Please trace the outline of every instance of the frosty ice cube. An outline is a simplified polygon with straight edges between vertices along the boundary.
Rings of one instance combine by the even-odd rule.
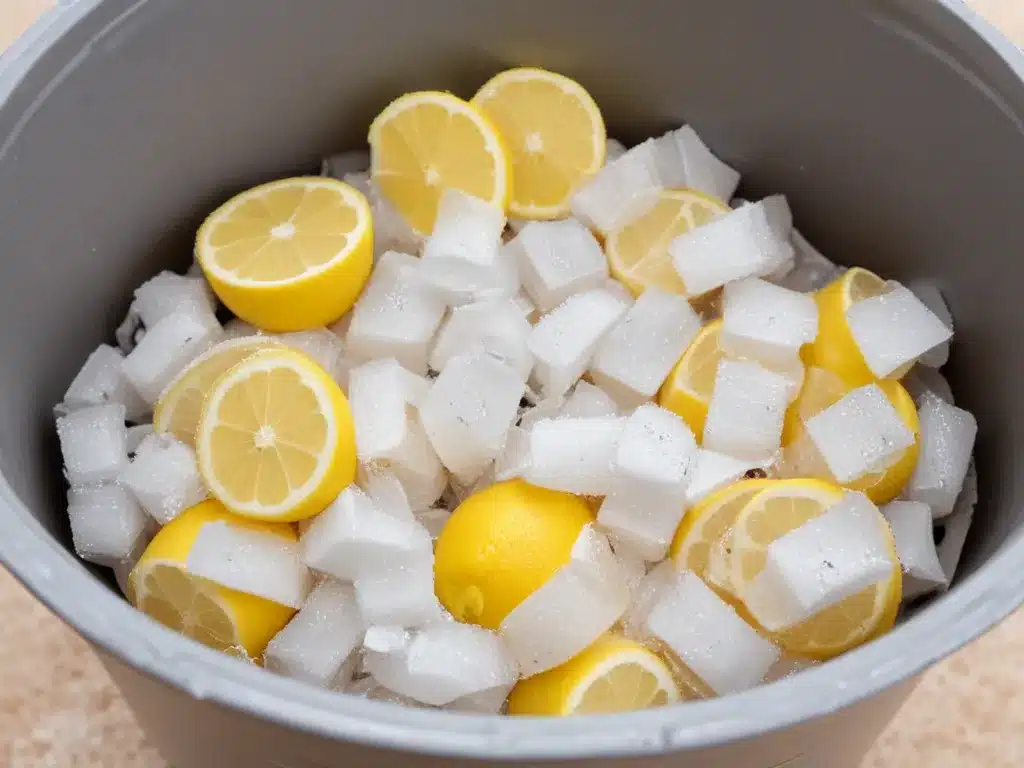
[[[478,346],[507,363],[525,382],[533,365],[532,355],[528,348],[528,340],[532,329],[529,322],[512,299],[500,299],[480,302],[454,308],[439,333],[429,359],[431,369],[441,372],[453,357],[467,354]]]
[[[584,419],[546,419],[535,424],[530,432],[530,464],[525,474],[526,481],[539,486],[572,493],[601,496],[609,492],[618,443],[625,423],[623,419],[614,417],[601,417]]]
[[[147,333],[123,362],[123,371],[125,376],[145,402],[151,405],[155,403],[165,388],[191,361],[220,338],[221,329],[215,320],[207,321],[188,313],[176,311],[165,316],[148,329]]]
[[[136,450],[133,460],[119,475],[119,482],[129,489],[148,514],[160,525],[165,525],[175,518],[182,512],[207,498],[208,492],[199,472],[195,452],[191,447],[166,434],[153,434],[143,439]]]
[[[851,333],[867,365],[876,377],[887,377],[952,338],[952,331],[907,288],[897,284],[889,292],[854,303],[846,312],[846,319]]]
[[[116,403],[82,408],[57,419],[56,427],[64,462],[65,474],[71,486],[81,486],[115,480],[128,463],[125,420],[126,410],[123,404]]]
[[[600,343],[595,353],[590,372],[594,382],[621,403],[634,406],[654,396],[675,364],[700,330],[701,320],[684,297],[671,294],[656,288],[648,288],[636,301],[627,313],[609,332]]]
[[[764,569],[741,593],[744,602],[760,625],[771,631],[779,631],[793,626],[870,586],[890,577],[893,569],[888,534],[875,506],[861,493],[847,493],[842,500],[814,519],[789,532],[769,545]]]
[[[345,663],[362,640],[365,624],[357,606],[353,587],[330,579],[324,579],[309,595],[300,611],[269,643],[264,654],[265,667],[270,671],[326,688],[335,682]]]
[[[790,382],[781,375],[750,362],[723,359],[719,365],[711,401],[704,428],[703,445],[706,449],[749,460],[766,459],[776,454],[780,449],[783,420],[790,400]]]
[[[604,290],[593,290],[573,296],[556,309],[544,316],[533,329],[529,341],[529,348],[534,357],[534,375],[545,397],[564,395],[589,367],[592,357],[603,337],[628,310],[629,306]]]
[[[452,358],[438,377],[420,407],[420,419],[434,449],[444,465],[465,483],[472,482],[498,454],[504,444],[506,433],[515,421],[525,386],[518,373],[503,362],[484,352],[478,352]]]
[[[762,204],[749,204],[678,237],[670,243],[669,250],[675,268],[691,296],[701,295],[727,283],[749,277],[767,274],[779,264],[792,257],[792,247],[789,242],[778,237]]]
[[[530,222],[505,248],[516,256],[522,285],[536,307],[541,313],[551,311],[572,295],[599,286],[608,275],[608,265],[600,244],[589,230],[575,219]]]
[[[797,293],[754,277],[726,285],[723,301],[723,322],[719,344],[727,354],[764,363],[770,367],[774,364],[785,364],[796,360],[802,346],[816,339],[818,326],[818,308],[813,296]]]
[[[927,393],[922,397],[919,415],[921,433],[920,452],[915,470],[904,492],[906,498],[928,504],[935,519],[941,519],[952,512],[966,476],[978,430],[977,421],[971,413],[947,403],[937,396]]]
[[[298,543],[264,532],[233,526],[225,522],[210,522],[202,526],[188,555],[187,568],[190,573],[232,589],[254,595],[293,608],[301,608],[312,586],[312,576],[302,558]]]
[[[668,646],[682,662],[718,695],[740,692],[758,685],[781,654],[778,648],[761,636],[695,574],[688,571],[677,576],[671,584],[662,591],[647,620],[648,631]]]
[[[107,484],[80,488],[73,488],[68,491],[68,510],[74,547],[77,554],[85,560],[113,568],[130,557],[148,530],[149,520],[134,498],[124,489],[116,485]]]
[[[928,505],[920,502],[894,501],[882,508],[882,512],[889,523],[895,540],[897,552],[904,573],[913,578],[913,588],[908,591],[905,583],[903,597],[906,600],[933,589],[948,586],[949,581],[939,560],[934,538],[932,513]]]
[[[126,409],[126,420],[131,421],[138,421],[150,410],[148,406],[141,398],[124,375],[123,368],[124,356],[120,350],[102,343],[89,356],[64,395],[63,405],[66,412],[84,407],[109,403],[122,403]]]
[[[842,484],[851,482],[869,473],[883,470],[897,460],[904,450],[914,443],[914,435],[904,424],[895,408],[877,385],[872,384],[851,391],[836,403],[804,422],[807,435],[827,464],[833,476]]]

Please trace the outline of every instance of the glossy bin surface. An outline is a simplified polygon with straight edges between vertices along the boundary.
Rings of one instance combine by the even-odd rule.
[[[64,2],[0,59],[0,473],[0,558],[44,601],[93,642],[157,745],[177,768],[453,765],[451,759],[550,761],[597,757],[591,765],[687,766],[853,766],[905,696],[916,673],[993,625],[1023,600],[1020,473],[1024,404],[1017,393],[1024,360],[1019,303],[1024,231],[1018,212],[1016,181],[1024,177],[1024,88],[1020,55],[958,4],[921,0],[738,0],[614,3],[603,0],[523,1],[509,7],[464,0],[296,0],[148,0]],[[744,194],[788,193],[801,229],[830,256],[899,277],[935,276],[952,302],[958,325],[950,376],[959,401],[978,415],[982,502],[957,587],[883,640],[797,679],[727,699],[614,718],[543,721],[459,717],[337,697],[259,672],[182,641],[136,613],[70,554],[51,411],[88,351],[114,328],[135,285],[161,268],[188,265],[191,235],[204,214],[226,196],[258,181],[314,167],[322,153],[362,145],[368,120],[391,98],[406,89],[446,87],[468,96],[493,71],[519,62],[543,65],[579,77],[601,103],[612,134],[631,141],[689,120],[725,158],[745,172]]]

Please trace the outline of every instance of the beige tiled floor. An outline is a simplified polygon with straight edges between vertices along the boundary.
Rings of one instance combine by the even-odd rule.
[[[10,576],[0,570],[0,765],[15,768],[162,768],[166,765],[145,741],[125,705],[83,642],[22,590]],[[1018,768],[1024,764],[1024,616],[1022,612],[975,644],[932,671],[867,758],[863,768],[903,768],[910,765],[934,768]],[[50,5],[50,0],[0,0],[0,50],[8,44],[37,14]],[[1024,0],[973,0],[972,4],[1018,42],[1024,43]]]

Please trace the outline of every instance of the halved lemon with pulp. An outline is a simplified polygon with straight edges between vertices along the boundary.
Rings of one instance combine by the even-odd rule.
[[[820,480],[794,479],[778,481],[754,496],[740,512],[733,527],[729,547],[730,583],[739,595],[764,570],[769,544],[820,515],[843,498],[843,489]],[[894,626],[902,593],[901,569],[890,527],[879,512],[878,524],[885,531],[892,567],[890,577],[827,608],[798,625],[772,635],[772,639],[788,651],[816,659],[830,659],[884,633]]]
[[[657,655],[638,643],[613,635],[607,635],[567,662],[544,673],[519,681],[508,698],[508,713],[514,715],[559,715],[620,713],[677,703],[682,697],[668,665]]]
[[[196,240],[196,256],[217,297],[241,319],[266,331],[295,331],[324,326],[339,318],[352,307],[372,269],[373,237],[371,209],[363,195],[353,187],[331,178],[288,178],[255,187],[236,196],[212,213],[199,229]]]
[[[864,268],[854,267],[817,292],[816,299],[819,310],[819,330],[815,341],[803,349],[802,357],[808,366],[815,366],[829,370],[838,375],[848,387],[853,388],[871,383],[876,379],[864,359],[847,323],[846,312],[853,304],[889,292],[888,284],[882,278]],[[907,364],[885,378],[894,380],[902,378],[913,364]]]
[[[234,366],[218,380],[207,397],[196,434],[199,469],[211,493],[233,513],[257,519],[280,521],[298,521],[318,514],[354,480],[356,469],[355,430],[350,408],[340,388],[322,368],[301,352],[284,348],[263,349]]]
[[[445,189],[457,189],[506,211],[512,183],[512,170],[504,141],[494,124],[476,107],[448,93],[425,91],[406,94],[389,104],[371,124],[368,139],[371,150],[371,170],[374,183],[419,234],[428,235],[432,232],[441,195]]]
[[[687,295],[686,287],[674,267],[668,251],[669,244],[677,237],[731,211],[726,203],[694,190],[661,190],[657,203],[647,212],[609,234],[606,241],[606,248],[611,274],[626,286],[637,297],[648,287],[657,287],[672,293]]]
[[[206,397],[210,389],[219,377],[236,364],[262,348],[281,344],[274,339],[266,336],[248,336],[229,340],[216,345],[187,366],[168,386],[159,399],[154,410],[153,422],[156,432],[169,433],[190,446],[195,447],[195,434]]]
[[[686,512],[670,547],[670,553],[679,571],[690,570],[704,578],[708,569],[713,546],[728,534],[740,511],[753,496],[778,481],[766,479],[746,479],[732,484],[714,493]]]
[[[851,390],[836,373],[820,368],[812,367],[807,369],[804,385],[799,396],[786,412],[783,434],[784,461],[780,469],[785,476],[796,477],[811,476],[834,482],[834,478],[806,434],[804,422],[837,402]],[[865,475],[844,486],[862,492],[878,505],[885,504],[896,498],[909,481],[918,461],[920,444],[920,427],[918,415],[913,399],[900,382],[888,379],[875,382],[896,410],[903,424],[914,434],[915,442],[883,471]]]
[[[128,600],[138,609],[165,626],[216,650],[257,660],[271,639],[285,626],[295,613],[295,609],[266,599],[227,588],[189,573],[186,566],[190,552],[203,525],[207,523],[225,522],[232,526],[272,534],[293,542],[297,538],[293,526],[247,520],[230,514],[219,502],[210,500],[188,509],[160,530],[149,545],[128,578]]]
[[[722,320],[715,320],[703,327],[688,347],[662,386],[657,396],[658,404],[683,418],[695,434],[698,443],[702,443],[704,427],[717,373],[718,365],[724,354],[719,345],[719,338],[722,326]]]
[[[590,94],[578,83],[566,77],[542,69],[526,67],[508,70],[492,78],[474,96],[471,103],[482,111],[495,125],[505,141],[513,171],[512,195],[508,208],[513,216],[526,219],[552,219],[567,216],[570,200],[577,186],[599,171],[605,162],[606,132],[601,112]]]

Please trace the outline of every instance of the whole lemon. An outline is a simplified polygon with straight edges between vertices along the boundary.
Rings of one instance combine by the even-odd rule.
[[[583,528],[594,519],[593,513],[585,501],[571,494],[539,488],[517,479],[492,485],[467,499],[452,513],[436,543],[435,556],[435,588],[438,599],[457,620],[496,630],[510,612],[551,577],[557,569],[569,562],[573,546]]]

